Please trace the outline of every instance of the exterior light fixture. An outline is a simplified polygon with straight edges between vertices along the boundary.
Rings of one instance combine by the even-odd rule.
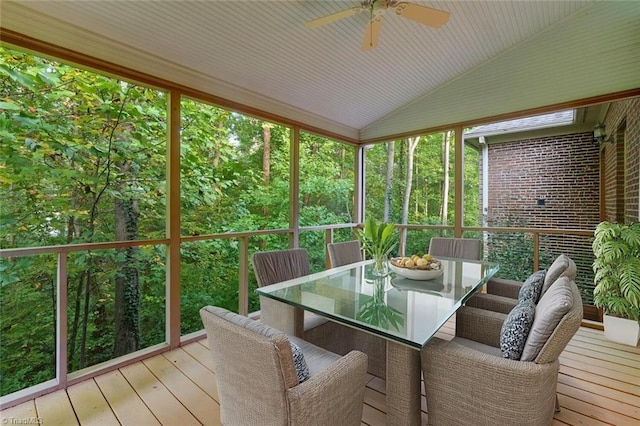
[[[610,142],[610,137],[607,136],[606,131],[604,124],[598,122],[594,128],[593,133],[594,142],[597,144],[601,144],[603,143]]]

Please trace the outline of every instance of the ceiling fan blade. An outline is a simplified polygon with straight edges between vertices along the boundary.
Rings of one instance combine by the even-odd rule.
[[[434,28],[438,28],[447,23],[450,13],[448,12],[411,3],[402,2],[392,7],[397,15]]]
[[[378,43],[378,39],[381,28],[382,22],[382,15],[377,15],[371,20],[369,22],[366,29],[365,35],[362,46],[362,51],[367,51],[372,49],[376,47]]]
[[[305,24],[307,28],[316,28],[333,22],[356,14],[361,12],[366,9],[362,7],[354,7],[349,9],[348,9],[332,14],[316,19],[310,21]]]

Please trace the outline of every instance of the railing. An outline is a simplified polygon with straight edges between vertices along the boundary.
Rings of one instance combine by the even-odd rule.
[[[157,245],[170,246],[171,239],[155,239],[157,240],[128,241],[0,250],[0,259],[13,259],[26,256],[52,254],[57,256],[56,285],[56,315],[55,338],[56,356],[55,379],[47,381],[0,398],[0,409],[11,406],[57,389],[65,387],[170,349],[166,339],[164,343],[158,344],[69,374],[67,364],[67,331],[68,293],[67,288],[68,270],[67,265],[69,253]],[[329,267],[326,244],[334,241],[334,232],[339,229],[352,229],[359,225],[355,223],[343,224],[281,229],[238,232],[182,237],[179,244],[194,242],[228,239],[237,240],[239,247],[238,270],[239,312],[244,315],[249,315],[250,263],[250,238],[267,235],[282,234],[288,235],[290,247],[296,246],[301,233],[320,231],[324,233],[325,266]],[[531,271],[539,269],[541,256],[549,245],[549,240],[554,244],[553,237],[567,237],[571,240],[584,239],[590,243],[594,231],[571,229],[497,228],[467,227],[462,230],[464,236],[485,239],[485,257],[489,258],[494,255],[490,250],[494,235],[506,234],[529,235],[532,242]],[[425,232],[433,236],[453,236],[454,228],[449,226],[407,225],[397,225],[402,229],[401,254],[405,245],[412,239],[406,235],[415,232]],[[200,338],[205,332],[200,331],[183,336],[180,340],[182,345]],[[165,307],[167,311],[175,304],[180,305],[180,300],[167,297]],[[180,327],[179,323],[167,323],[166,337],[171,333],[171,328]],[[592,253],[584,253],[585,259],[593,259]],[[424,239],[425,248],[429,243]],[[587,244],[582,244],[582,251]]]

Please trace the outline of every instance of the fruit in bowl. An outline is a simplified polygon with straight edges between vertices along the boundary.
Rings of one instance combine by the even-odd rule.
[[[397,274],[406,278],[414,280],[427,280],[435,278],[443,274],[441,261],[428,254],[422,256],[414,255],[407,257],[394,258],[389,262],[392,270]]]

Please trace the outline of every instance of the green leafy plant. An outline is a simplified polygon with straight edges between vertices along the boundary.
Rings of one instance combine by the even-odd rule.
[[[399,239],[398,233],[393,224],[387,223],[379,223],[371,218],[367,218],[364,225],[364,229],[358,231],[357,236],[361,243],[363,249],[368,258],[385,258],[389,256],[393,250],[397,247]]]
[[[595,257],[593,268],[595,276],[594,302],[596,306],[603,308],[606,314],[634,320],[640,320],[640,223],[635,223],[628,225],[605,222],[599,224],[595,231],[595,238],[592,246]]]
[[[364,229],[358,231],[357,235],[367,258],[372,258],[374,261],[372,268],[374,275],[382,276],[388,274],[388,257],[397,246],[399,240],[398,233],[393,224],[387,223],[380,223],[368,217],[365,221]]]

